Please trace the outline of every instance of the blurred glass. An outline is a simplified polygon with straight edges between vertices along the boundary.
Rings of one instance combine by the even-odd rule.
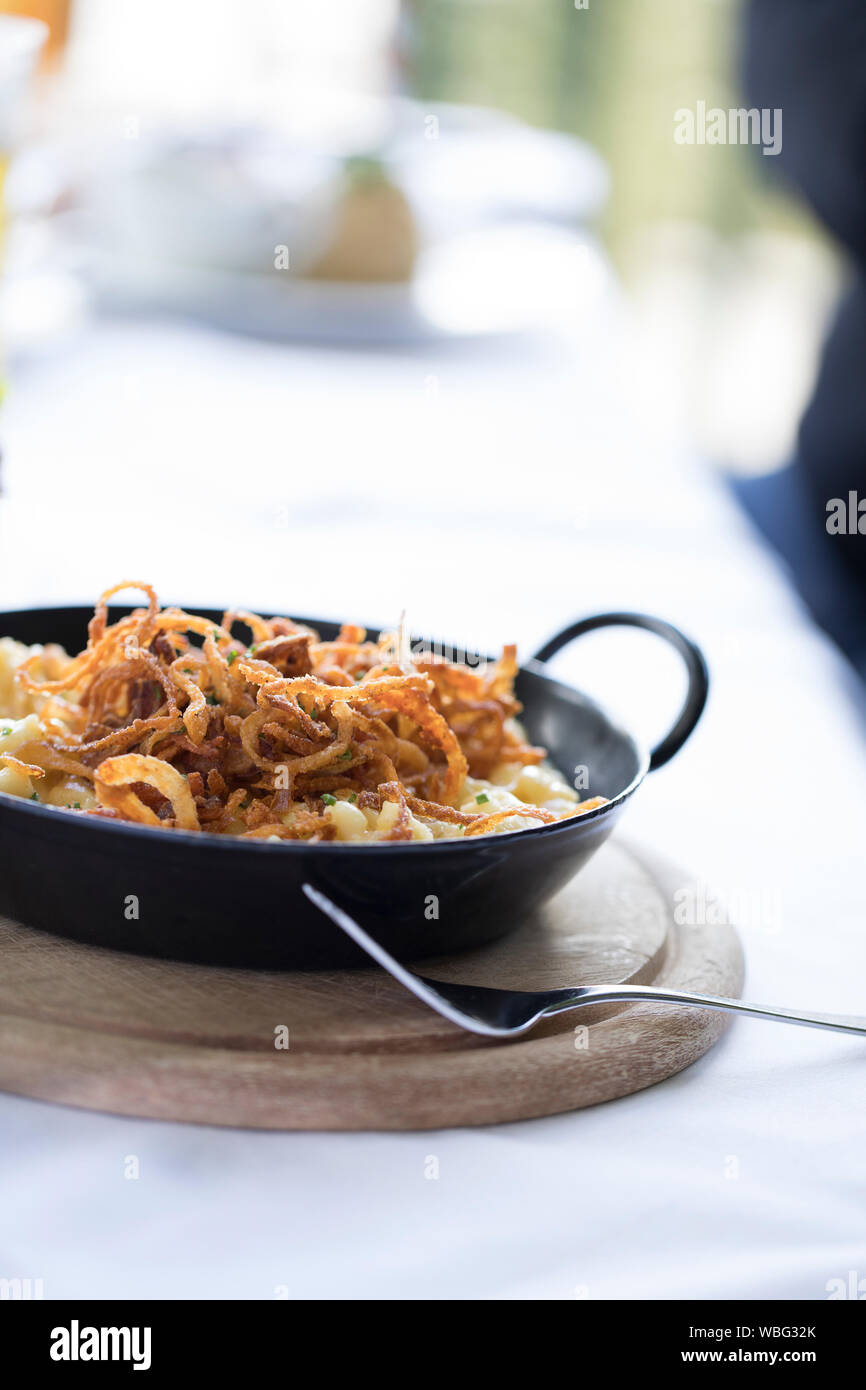
[[[47,33],[41,55],[43,63],[47,66],[55,64],[61,57],[68,37],[70,17],[71,0],[0,0],[0,15],[5,14],[38,20],[46,26]]]
[[[47,32],[45,25],[37,20],[0,14],[0,267],[5,249],[7,220],[6,201],[6,183],[8,168],[18,140],[22,110]],[[3,380],[5,376],[5,346],[0,335],[0,403],[3,395]]]
[[[4,195],[6,176],[19,131],[21,112],[42,47],[47,37],[47,29],[42,22],[0,13],[0,252],[3,246],[6,219]]]

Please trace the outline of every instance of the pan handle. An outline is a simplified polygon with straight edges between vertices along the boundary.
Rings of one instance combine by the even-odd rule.
[[[685,663],[688,675],[688,689],[680,715],[671,730],[653,749],[650,758],[649,771],[655,771],[669,761],[681,748],[695,727],[704,709],[708,695],[709,677],[706,662],[700,648],[679,629],[667,621],[644,614],[627,612],[617,612],[590,616],[573,623],[551,638],[535,653],[534,660],[543,664],[570,642],[588,632],[610,626],[632,626],[651,632],[663,638],[677,650]]]

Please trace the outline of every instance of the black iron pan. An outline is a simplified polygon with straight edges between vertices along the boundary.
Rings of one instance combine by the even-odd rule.
[[[648,772],[664,765],[685,742],[703,712],[708,686],[706,664],[698,647],[670,623],[638,613],[612,613],[582,619],[551,638],[520,671],[515,684],[530,740],[548,748],[550,759],[567,778],[578,765],[588,768],[588,795],[607,796],[609,803],[578,818],[525,831],[463,840],[384,844],[260,842],[134,825],[75,814],[0,793],[0,913],[21,923],[102,947],[208,964],[264,968],[330,968],[367,962],[352,943],[311,905],[299,889],[306,880],[340,903],[394,954],[406,960],[468,949],[505,935],[566,884],[607,838]],[[689,685],[683,709],[670,733],[649,753],[587,696],[547,676],[543,663],[580,634],[614,624],[646,629],[671,642],[686,663]],[[0,613],[0,633],[28,643],[54,641],[75,652],[85,644],[90,609],[60,608]],[[338,624],[304,618],[326,641],[336,636]],[[197,609],[210,621],[219,622],[222,613]]]

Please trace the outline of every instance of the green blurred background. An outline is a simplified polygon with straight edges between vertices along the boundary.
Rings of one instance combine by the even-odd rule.
[[[738,55],[741,6],[738,0],[590,0],[584,10],[565,0],[405,0],[412,38],[412,81],[418,96],[502,108],[537,126],[557,128],[588,139],[605,157],[612,173],[612,197],[601,227],[613,256],[625,266],[633,233],[652,222],[682,220],[698,223],[730,236],[770,227],[813,237],[818,234],[807,214],[778,186],[769,160],[753,149],[720,146],[709,161],[700,150],[673,143],[673,112],[700,99],[725,109],[744,104],[738,85]]]

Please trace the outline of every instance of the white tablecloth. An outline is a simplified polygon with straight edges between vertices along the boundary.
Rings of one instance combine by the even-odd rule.
[[[627,815],[627,831],[682,862],[685,883],[705,884],[743,905],[748,994],[759,1000],[866,1012],[863,859],[866,767],[861,706],[840,657],[814,629],[707,469],[659,437],[644,404],[652,393],[651,364],[630,362],[616,330],[617,299],[601,274],[570,340],[393,354],[283,348],[165,323],[102,326],[18,372],[5,418],[6,498],[0,506],[0,594],[4,606],[88,599],[119,576],[154,578],[164,598],[393,621],[405,605],[414,631],[487,647],[516,636],[525,652],[576,614],[620,606],[655,611],[680,623],[705,643],[715,680],[704,722],[681,757],[649,781]],[[129,1120],[0,1095],[0,1276],[42,1278],[46,1297],[631,1298],[825,1298],[828,1280],[866,1274],[864,1046],[855,1039],[743,1020],[695,1067],[650,1091],[581,1113],[496,1128],[396,1135],[265,1134]],[[648,737],[660,733],[680,694],[675,660],[641,635],[598,636],[559,658],[562,673],[610,699]],[[140,1178],[124,1178],[126,1156],[139,1157]],[[424,1177],[428,1155],[439,1158],[439,1179]]]

